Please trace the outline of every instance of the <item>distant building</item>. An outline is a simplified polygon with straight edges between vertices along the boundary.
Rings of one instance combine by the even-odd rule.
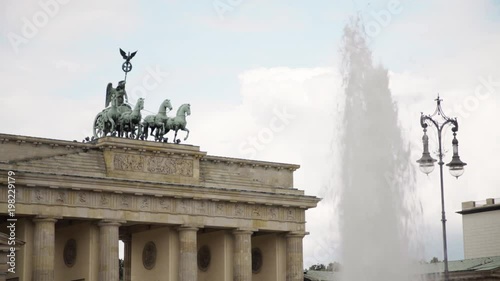
[[[449,261],[449,277],[450,281],[487,281],[500,280],[500,256],[488,257],[468,259],[453,261]],[[427,263],[416,265],[414,266],[416,280],[437,281],[444,281],[444,262],[438,262],[436,263]],[[309,270],[304,272],[304,281],[339,281],[339,272],[323,271],[315,271]]]
[[[462,211],[457,212],[462,214],[463,226],[464,250],[464,256],[466,259],[487,257],[500,256],[500,198],[495,199],[491,198],[477,202],[471,201],[462,203]]]
[[[473,281],[481,281],[500,280],[500,256],[494,257],[486,257],[453,261],[449,261],[449,279],[452,281]],[[423,276],[425,281],[440,281],[444,280],[444,262],[439,262],[437,263],[421,264],[417,269],[418,275]]]

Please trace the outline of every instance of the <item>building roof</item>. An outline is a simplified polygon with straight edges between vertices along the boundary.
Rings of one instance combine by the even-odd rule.
[[[485,271],[500,270],[500,256],[493,257],[488,257],[468,259],[453,261],[449,261],[448,265],[450,272],[455,272],[472,271],[476,272],[481,271]],[[437,262],[439,263],[422,264],[418,269],[419,273],[424,274],[440,273],[444,271],[444,262]]]
[[[486,212],[491,211],[500,210],[500,198],[487,198],[486,200],[480,201],[471,201],[463,202],[462,205],[462,210],[457,212],[458,213],[464,215],[482,212]]]
[[[336,278],[337,273],[336,272],[328,271],[321,271],[309,270],[305,272],[304,275],[305,280],[316,281],[327,281],[336,280],[339,278]]]
[[[496,278],[500,278],[500,256],[495,256],[493,257],[488,257],[449,261],[448,266],[452,278],[456,273],[459,277],[463,273],[472,274],[476,273],[479,274],[484,273],[488,274],[492,273]],[[309,270],[304,273],[305,280],[316,281],[335,281],[339,279],[339,275],[338,272],[324,271],[317,271]],[[444,269],[444,262],[438,262],[436,263],[425,263],[415,267],[415,275],[434,275],[443,273]]]

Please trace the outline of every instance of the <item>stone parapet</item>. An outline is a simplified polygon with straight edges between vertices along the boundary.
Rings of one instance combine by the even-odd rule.
[[[293,172],[298,169],[299,165],[241,159],[208,155],[197,146],[154,142],[112,137],[104,137],[92,142],[86,143],[12,135],[0,134],[0,149],[5,152],[0,157],[0,169],[13,169],[28,172],[51,173],[61,176],[76,176],[146,181],[159,183],[182,184],[208,187],[289,194],[304,195],[302,191],[293,188]]]

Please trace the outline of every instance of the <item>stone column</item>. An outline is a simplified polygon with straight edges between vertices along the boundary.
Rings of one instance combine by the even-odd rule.
[[[119,254],[118,250],[119,246],[119,230],[120,222],[107,220],[103,220],[97,224],[100,228],[99,243],[99,281],[119,281]]]
[[[238,230],[233,231],[234,237],[235,238],[234,242],[233,273],[233,281],[252,281],[252,268],[251,245],[251,236],[253,232],[249,230],[238,229]]]
[[[42,217],[36,217],[33,221],[35,225],[34,226],[33,260],[33,266],[32,271],[33,281],[54,281],[55,247],[55,224],[57,220],[56,218]]]
[[[131,281],[131,255],[132,251],[131,244],[132,240],[130,234],[126,234],[119,237],[121,238],[121,239],[124,244],[124,260],[123,277],[123,281]]]
[[[198,267],[197,266],[197,235],[198,227],[190,226],[185,225],[178,228],[179,236],[179,281],[190,281],[197,280]]]
[[[303,247],[302,243],[303,237],[308,233],[302,232],[292,232],[286,235],[286,281],[304,281],[303,272]]]

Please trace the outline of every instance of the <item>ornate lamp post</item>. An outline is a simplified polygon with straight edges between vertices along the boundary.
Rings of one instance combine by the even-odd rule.
[[[452,125],[453,139],[452,143],[453,149],[453,154],[452,161],[445,165],[449,167],[451,175],[457,178],[464,173],[464,166],[467,164],[460,160],[458,153],[458,141],[456,138],[456,133],[458,130],[458,123],[456,118],[450,118],[445,115],[441,107],[441,100],[438,95],[437,100],[436,98],[437,106],[435,112],[431,115],[421,115],[420,122],[424,132],[423,139],[423,152],[422,156],[418,161],[420,170],[427,175],[434,170],[434,164],[437,160],[430,156],[428,144],[427,127],[430,125],[434,125],[437,130],[439,147],[438,154],[439,158],[440,174],[441,198],[442,212],[442,218],[443,244],[445,273],[445,281],[449,280],[446,233],[446,222],[444,202],[443,171],[443,166],[442,135],[443,128],[448,125]],[[437,115],[441,116],[440,121],[434,119]]]

